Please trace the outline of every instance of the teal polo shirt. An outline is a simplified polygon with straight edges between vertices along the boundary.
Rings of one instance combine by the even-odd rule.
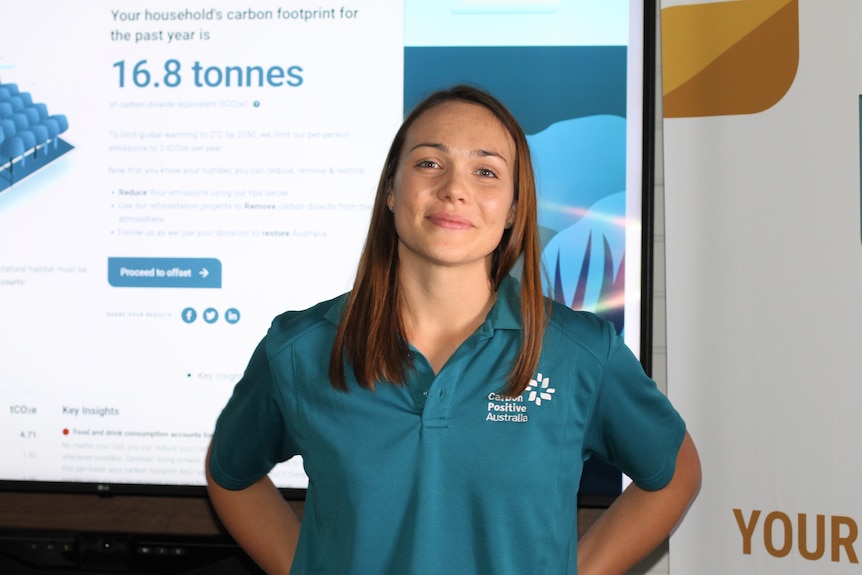
[[[309,484],[293,574],[384,575],[438,575],[442,573],[511,575],[576,574],[577,494],[584,460],[595,455],[619,467],[644,489],[660,489],[671,479],[685,424],[607,321],[554,304],[537,370],[526,391],[516,399],[501,396],[508,370],[519,349],[522,334],[517,281],[507,278],[485,323],[459,347],[436,376],[423,356],[414,350],[415,362],[404,386],[378,384],[373,392],[362,388],[348,375],[349,393],[334,390],[327,379],[329,355],[345,296],[276,318],[217,422],[210,465],[214,480],[227,489],[247,488],[279,462],[301,454]]]

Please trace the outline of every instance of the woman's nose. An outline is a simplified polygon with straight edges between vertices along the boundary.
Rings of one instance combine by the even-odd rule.
[[[462,202],[466,199],[467,191],[468,193],[466,177],[456,170],[450,170],[441,184],[438,190],[438,197],[443,200],[453,202]]]

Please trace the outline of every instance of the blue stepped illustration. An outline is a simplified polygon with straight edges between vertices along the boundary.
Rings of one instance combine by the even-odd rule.
[[[70,144],[58,137],[68,129],[68,122],[66,116],[61,114],[50,114],[45,103],[34,103],[30,93],[20,91],[17,84],[0,82],[0,193],[49,164],[73,148]]]

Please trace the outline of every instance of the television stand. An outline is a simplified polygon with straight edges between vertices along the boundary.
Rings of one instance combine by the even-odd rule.
[[[165,535],[84,532],[0,530],[0,573],[7,575],[59,575],[88,573],[102,575],[125,574],[150,575],[259,575],[263,573],[228,536]]]

